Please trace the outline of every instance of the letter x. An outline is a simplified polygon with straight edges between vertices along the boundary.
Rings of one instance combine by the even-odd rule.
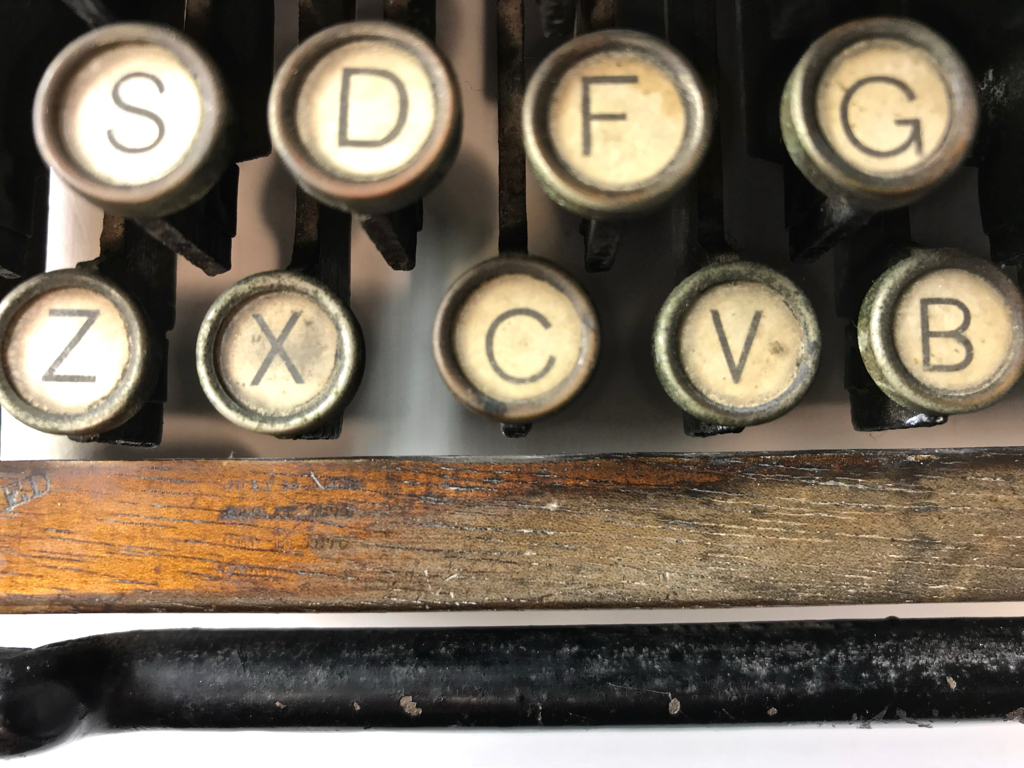
[[[252,381],[251,386],[258,386],[276,356],[280,356],[283,362],[296,383],[301,384],[305,382],[299,372],[283,347],[284,343],[301,315],[301,311],[292,313],[279,337],[275,337],[263,318],[260,314],[254,314],[253,317],[271,344],[271,348]]]

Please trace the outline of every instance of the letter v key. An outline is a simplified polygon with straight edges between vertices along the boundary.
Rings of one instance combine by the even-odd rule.
[[[718,310],[711,310],[712,319],[728,366],[734,383],[739,383],[741,379],[762,315],[762,310],[757,310],[754,315],[745,340],[738,364],[735,362]]]

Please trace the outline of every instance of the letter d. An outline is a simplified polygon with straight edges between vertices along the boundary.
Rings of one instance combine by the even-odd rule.
[[[402,130],[407,120],[409,107],[408,93],[402,81],[394,74],[386,70],[371,68],[345,68],[342,72],[339,131],[339,147],[345,146],[371,148],[384,146],[394,140]],[[350,139],[348,133],[351,81],[354,77],[359,76],[378,77],[391,82],[395,87],[399,100],[398,116],[395,124],[387,135],[380,139]]]

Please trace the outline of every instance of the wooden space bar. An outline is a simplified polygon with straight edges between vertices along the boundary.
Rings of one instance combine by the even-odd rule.
[[[1023,600],[1024,596],[1024,449],[980,449],[923,453],[889,452],[573,457],[488,460],[399,458],[290,461],[11,462],[0,465],[0,612],[192,610],[231,611],[593,608]]]

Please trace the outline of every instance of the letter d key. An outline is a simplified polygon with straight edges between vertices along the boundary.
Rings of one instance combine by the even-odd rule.
[[[408,28],[385,22],[351,22],[331,26],[306,40],[292,52],[280,68],[271,90],[268,117],[273,146],[302,189],[324,204],[361,215],[390,214],[416,201],[438,184],[454,160],[461,138],[461,103],[455,79],[448,64],[427,39]]]

